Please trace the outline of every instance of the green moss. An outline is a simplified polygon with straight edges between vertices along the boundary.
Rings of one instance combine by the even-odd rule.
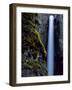
[[[22,65],[23,65],[23,68],[33,69],[37,69],[41,67],[40,66],[39,61],[35,60],[36,61],[32,60],[28,60],[27,63],[25,60]]]
[[[41,63],[37,60],[27,60],[27,63],[25,60],[22,65],[23,69],[27,69],[33,71],[32,73],[36,73],[42,75],[47,75],[47,70],[46,63]]]
[[[32,36],[31,34],[32,42],[33,46],[37,49],[38,47],[39,45],[41,49],[44,56],[45,58],[46,56],[46,50],[43,43],[42,42],[40,35],[40,33],[39,32],[35,30],[36,31],[32,31]],[[38,43],[38,46],[37,45]]]
[[[28,24],[30,26],[30,28],[28,27],[25,28],[24,31],[25,32],[26,29],[27,33],[24,34],[24,41],[23,41],[25,45],[25,42],[28,43],[29,46],[32,46],[33,48],[35,48],[35,51],[38,51],[36,52],[37,55],[37,52],[42,53],[42,56],[43,56],[43,60],[45,60],[46,57],[46,49],[45,49],[44,45],[41,39],[40,33],[36,30],[36,26],[40,23],[38,22],[37,14],[27,14],[27,15],[24,15],[25,17],[27,19],[26,22],[28,22]],[[26,28],[28,28],[28,30]],[[28,15],[28,17],[27,16]],[[29,30],[29,29],[31,29]],[[24,26],[25,26],[25,25]]]
[[[40,43],[44,52],[45,55],[46,53],[46,51],[43,43],[42,42],[41,38],[40,37],[40,33],[36,31],[35,32]]]
[[[23,64],[22,68],[27,69],[32,69],[32,66],[26,63],[23,63]]]
[[[39,76],[43,75],[41,76],[47,75],[47,71],[46,60],[46,50],[43,43],[41,39],[40,33],[37,31],[37,27],[39,23],[38,20],[38,14],[33,14],[29,13],[31,14],[22,14],[24,15],[23,18],[23,27],[22,31],[23,29],[22,33],[23,37],[22,35],[22,46],[23,48],[21,49],[26,51],[29,47],[30,48],[34,50],[31,52],[31,56],[32,54],[33,58],[30,58],[27,56],[27,58],[23,58],[22,63],[22,69],[24,70],[25,68],[26,72],[28,69],[31,73],[32,71],[32,73],[35,77],[35,75],[41,75]],[[41,59],[44,59],[40,62],[38,57],[37,56],[40,54],[44,57]],[[34,60],[34,56],[35,58]],[[24,52],[23,53],[24,55]]]

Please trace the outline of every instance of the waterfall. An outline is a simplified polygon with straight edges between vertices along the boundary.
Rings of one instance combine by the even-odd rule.
[[[49,17],[49,22],[48,26],[49,24],[48,33],[48,44],[47,51],[48,49],[47,53],[48,51],[47,55],[47,59],[48,71],[48,75],[53,75],[54,73],[54,17],[55,16],[51,15]]]

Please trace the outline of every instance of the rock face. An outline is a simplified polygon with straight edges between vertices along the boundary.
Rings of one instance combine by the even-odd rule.
[[[63,15],[55,15],[54,24],[54,38],[55,46],[54,44],[55,48],[54,61],[55,62],[54,65],[54,75],[63,75]]]
[[[39,26],[40,22],[39,21],[43,22],[38,18],[40,17],[36,14],[27,13],[23,13],[22,16],[22,76],[42,76],[47,75],[46,62],[46,50],[42,39],[41,39],[42,37],[40,32],[42,32],[38,29],[40,29]],[[25,75],[24,73],[25,71]]]
[[[42,41],[45,47],[45,48],[47,52],[47,45],[48,39],[47,38],[48,26],[48,21],[49,15],[47,14],[38,14],[38,18],[39,24],[38,29],[37,29],[40,34],[41,38]]]

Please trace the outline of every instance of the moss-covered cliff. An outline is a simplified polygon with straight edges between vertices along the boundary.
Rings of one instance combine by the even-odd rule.
[[[46,66],[47,68],[46,61],[46,50],[44,45],[41,39],[40,33],[36,30],[39,23],[38,20],[38,15],[36,14],[27,13],[23,13],[22,16],[22,76],[36,76],[47,75],[47,71]]]

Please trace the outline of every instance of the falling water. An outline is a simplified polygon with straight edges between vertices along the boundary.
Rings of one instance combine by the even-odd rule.
[[[48,70],[48,75],[53,75],[54,73],[54,17],[55,16],[51,15],[49,17],[49,27],[48,31],[49,29],[48,36],[48,50],[47,48],[48,51],[47,56]]]

